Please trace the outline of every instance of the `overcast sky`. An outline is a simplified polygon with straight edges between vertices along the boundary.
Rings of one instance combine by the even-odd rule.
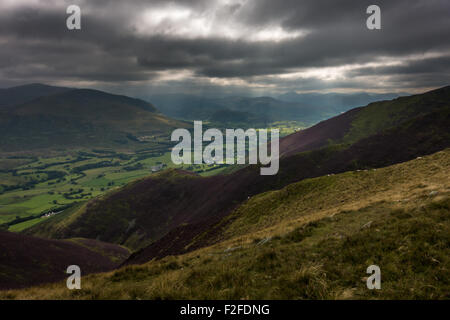
[[[294,91],[348,92],[357,91],[394,92],[418,92],[450,84],[450,0],[353,0],[180,0],[176,1],[158,0],[143,1],[103,0],[0,0],[0,87],[36,82],[81,87],[90,87],[136,95],[160,93],[235,94],[266,95]],[[66,26],[66,7],[76,3],[81,9],[81,30],[69,31]],[[366,26],[366,9],[371,3],[381,7],[381,30],[368,30]]]

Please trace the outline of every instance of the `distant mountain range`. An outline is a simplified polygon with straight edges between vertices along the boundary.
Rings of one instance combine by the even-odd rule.
[[[243,122],[255,126],[263,126],[271,122],[291,120],[302,122],[306,125],[310,125],[334,116],[358,106],[362,106],[374,101],[392,99],[397,97],[401,94],[371,94],[365,93],[343,94],[334,93],[322,94],[311,93],[299,94],[291,92],[275,97],[234,97],[214,98],[183,94],[170,94],[149,96],[148,99],[157,105],[161,112],[170,117],[187,120],[209,120],[215,122]]]
[[[352,108],[366,105],[372,102],[384,100],[390,100],[402,96],[410,95],[407,93],[386,93],[382,94],[361,92],[355,93],[349,93],[345,94],[341,93],[304,93],[288,92],[275,97],[282,101],[305,104],[316,107],[328,107],[333,108],[337,111],[343,108]]]
[[[375,95],[365,93],[344,95],[340,94],[304,94],[288,93],[276,99],[271,97],[258,97],[254,98],[242,97],[207,98],[190,95],[155,95],[148,98],[152,103],[142,100],[95,90],[58,87],[41,84],[31,84],[0,90],[0,133],[3,138],[0,142],[0,152],[14,152],[63,149],[68,148],[80,148],[103,147],[130,150],[141,148],[143,143],[149,145],[169,142],[169,134],[174,128],[189,127],[189,123],[172,119],[191,121],[196,120],[206,120],[219,126],[244,127],[264,127],[275,121],[295,120],[301,122],[304,126],[308,126],[346,111],[357,105],[361,105],[380,98],[390,98],[395,94]],[[140,137],[153,137],[154,141],[141,141]]]

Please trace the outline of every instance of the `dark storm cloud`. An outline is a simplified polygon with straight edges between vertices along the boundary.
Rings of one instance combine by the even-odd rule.
[[[426,58],[419,60],[414,61],[406,62],[401,65],[391,66],[385,66],[364,68],[360,68],[353,71],[348,75],[352,76],[359,76],[368,74],[377,75],[391,75],[402,74],[406,75],[413,74],[434,74],[442,72],[450,73],[450,56],[443,56],[445,57]]]
[[[52,82],[65,81],[80,82],[87,81],[104,85],[125,82],[134,85],[159,81],[169,86],[175,83],[180,87],[185,83],[207,86],[224,85],[240,87],[233,80],[245,81],[250,89],[257,85],[281,90],[296,89],[305,90],[343,88],[355,89],[416,88],[445,85],[449,82],[450,43],[443,39],[450,39],[450,2],[442,0],[375,1],[382,11],[382,30],[371,31],[366,28],[366,9],[373,1],[343,1],[254,0],[242,1],[186,0],[120,1],[116,0],[33,2],[23,0],[13,4],[0,4],[0,71],[1,85],[33,81]],[[82,31],[69,31],[65,26],[66,6],[73,3],[82,8]],[[354,66],[340,71],[336,79],[321,77],[320,69]],[[297,72],[299,77],[285,78],[277,75]],[[163,78],[168,75],[180,75],[180,79]],[[218,83],[212,79],[223,79],[225,84]],[[151,11],[147,19],[142,14]]]

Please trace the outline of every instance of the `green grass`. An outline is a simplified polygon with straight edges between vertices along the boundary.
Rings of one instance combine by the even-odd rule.
[[[222,246],[217,246],[179,257],[171,257],[139,266],[126,267],[111,273],[87,276],[83,280],[83,289],[74,294],[65,288],[62,283],[0,294],[0,298],[101,299],[307,299],[449,299],[450,285],[449,279],[450,251],[448,244],[450,240],[449,198],[417,208],[405,210],[393,209],[388,205],[378,205],[342,213],[304,225],[282,235],[277,235],[262,245],[256,237],[253,242],[230,249]],[[373,264],[380,266],[382,275],[382,290],[368,290],[366,286],[366,268]],[[370,229],[363,227],[371,221]]]
[[[39,237],[48,238],[49,231],[50,229],[53,235],[57,235],[60,230],[65,228],[69,224],[77,217],[77,213],[81,211],[86,202],[78,202],[68,209],[58,214],[51,217],[45,219],[38,229],[32,228],[36,225],[32,225],[27,228],[22,229],[21,231],[27,230],[36,230],[34,235]]]
[[[151,174],[151,167],[159,163],[165,163],[168,168],[182,168],[188,170],[201,170],[207,167],[202,165],[192,167],[187,165],[176,166],[171,162],[170,151],[161,155],[147,154],[128,154],[128,159],[122,159],[119,154],[113,152],[109,153],[92,153],[88,156],[84,154],[78,161],[76,155],[58,156],[50,158],[39,157],[34,162],[14,160],[18,166],[9,170],[15,169],[17,173],[9,172],[0,172],[0,185],[14,186],[23,184],[34,179],[40,181],[27,191],[22,188],[1,192],[4,188],[0,187],[0,225],[13,220],[17,217],[27,217],[45,212],[55,207],[72,203],[76,201],[85,201],[106,193],[110,190]],[[88,164],[93,164],[108,161],[120,164],[117,166],[103,167],[85,170],[81,173],[73,173],[73,169]],[[73,190],[84,189],[83,193],[88,194],[80,199],[66,199],[63,193],[69,193]],[[64,179],[57,179],[47,180],[47,171],[58,171],[66,173]],[[124,167],[136,165],[138,163],[142,164],[142,169],[138,170],[127,171]],[[223,168],[198,173],[209,175],[219,173]],[[23,230],[23,226],[32,226],[31,222],[9,229],[14,231]],[[39,173],[36,171],[44,171]]]
[[[432,111],[435,110],[448,108],[449,104],[448,90],[441,93],[442,89],[430,92],[424,94],[398,98],[388,101],[383,101],[371,103],[360,111],[352,122],[352,127],[341,142],[352,143],[381,131],[395,126],[403,122]]]
[[[11,168],[9,172],[0,172],[0,185],[12,186],[21,185],[34,179],[38,181],[33,188],[26,190],[21,188],[3,192],[3,187],[0,187],[0,225],[14,220],[18,217],[30,217],[50,210],[55,207],[69,204],[79,201],[86,201],[106,193],[118,187],[123,186],[132,181],[152,174],[151,167],[160,163],[166,164],[166,168],[177,168],[195,171],[202,175],[211,175],[220,173],[225,167],[217,167],[211,168],[205,165],[173,165],[170,152],[156,154],[151,152],[147,153],[129,153],[125,157],[119,153],[113,152],[84,152],[46,158],[42,157],[26,161],[14,161],[19,166]],[[101,163],[103,161],[109,161],[118,165],[87,169],[75,174],[72,169],[89,164]],[[68,199],[63,195],[82,188],[84,196],[78,199]],[[64,179],[59,178],[48,180],[48,171],[59,171],[65,174]],[[33,225],[31,221],[8,229],[12,231],[21,231]],[[142,164],[142,169],[137,170],[126,170],[126,167],[131,167],[137,164]],[[11,170],[16,169],[16,174]]]
[[[44,218],[36,218],[24,222],[13,225],[8,229],[8,231],[15,232],[20,232],[30,227],[43,221]]]
[[[112,272],[87,276],[82,279],[83,289],[75,293],[66,289],[64,282],[27,289],[0,293],[0,298],[7,299],[265,299],[450,299],[450,187],[449,183],[450,149],[423,158],[377,170],[354,172],[306,180],[253,198],[236,211],[232,223],[224,225],[225,233],[219,243],[179,256],[169,257],[137,266],[128,266]],[[366,268],[374,264],[381,268],[381,290],[369,290],[366,286]]]

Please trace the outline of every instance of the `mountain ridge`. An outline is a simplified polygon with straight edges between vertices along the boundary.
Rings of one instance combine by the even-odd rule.
[[[51,86],[47,85],[38,83],[33,83],[24,85],[7,88],[0,88],[0,109],[7,107],[12,107],[16,105],[31,101],[39,97],[46,96],[71,90],[73,89],[65,87]]]
[[[169,132],[174,129],[188,127],[188,124],[168,118],[160,113],[152,104],[142,100],[91,89],[64,89],[63,92],[40,96],[17,105],[1,109],[0,126],[0,133],[5,139],[0,140],[0,150],[4,152],[26,151],[72,147],[84,148],[89,147],[112,147],[124,149],[135,149],[145,142],[138,142],[138,136],[156,136],[154,144],[169,142]]]
[[[67,277],[66,270],[68,266],[75,264],[80,266],[83,275],[98,272],[112,270],[129,255],[127,249],[111,244],[88,239],[66,240],[55,240],[38,238],[0,230],[0,290],[25,287],[45,283],[59,281]]]

